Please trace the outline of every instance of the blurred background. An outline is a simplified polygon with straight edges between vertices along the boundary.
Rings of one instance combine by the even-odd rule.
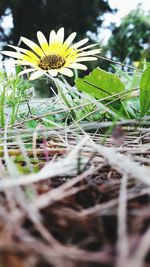
[[[0,0],[0,50],[4,49],[7,43],[17,45],[21,36],[24,36],[36,42],[36,31],[41,30],[48,38],[49,32],[53,29],[57,30],[64,25],[66,36],[75,31],[78,33],[76,41],[87,36],[90,38],[90,42],[97,42],[101,48],[103,48],[102,56],[130,64],[135,61],[139,61],[143,56],[147,58],[149,57],[150,44],[150,20],[149,1],[145,0],[141,1],[137,0],[127,0],[125,1],[111,0],[34,0]],[[96,64],[104,69],[109,69],[110,63],[100,59]],[[12,69],[11,60],[5,59],[5,66],[8,71]],[[2,63],[1,61],[0,68],[2,68]],[[88,67],[93,68],[93,65]]]

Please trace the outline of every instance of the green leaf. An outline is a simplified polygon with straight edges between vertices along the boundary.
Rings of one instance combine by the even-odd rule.
[[[99,68],[96,68],[88,75],[83,78],[80,78],[76,79],[76,85],[79,90],[87,93],[98,99],[99,99],[121,92],[125,90],[125,86],[119,78],[119,77],[114,74],[105,71]]]
[[[26,127],[29,128],[36,128],[38,124],[37,121],[33,120],[31,120],[30,122],[29,120],[26,124]]]
[[[150,67],[148,67],[144,72],[141,79],[140,86],[140,102],[141,116],[144,116],[145,114],[148,110],[150,106]]]

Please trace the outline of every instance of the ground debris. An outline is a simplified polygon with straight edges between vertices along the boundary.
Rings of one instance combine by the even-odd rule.
[[[128,131],[126,125],[116,128],[112,134],[106,138],[102,133],[80,132],[68,129],[50,129],[43,135],[42,130],[37,133],[33,131],[22,130],[22,139],[18,139],[18,129],[14,130],[7,135],[7,154],[3,144],[3,137],[1,138],[0,156],[1,154],[0,168],[0,266],[5,267],[108,267],[148,267],[150,263],[149,245],[150,235],[150,214],[149,210],[150,176],[150,150],[148,129],[144,128],[139,131]]]

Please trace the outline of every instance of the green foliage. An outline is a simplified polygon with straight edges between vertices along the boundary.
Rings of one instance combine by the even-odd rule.
[[[110,96],[119,92],[121,92],[125,90],[125,86],[124,85],[119,78],[119,77],[114,74],[105,71],[99,68],[96,68],[88,75],[83,78],[80,78],[76,79],[76,84],[78,89],[89,94],[98,99],[104,98],[105,97]]]
[[[112,30],[112,34],[110,38],[107,46],[105,49],[110,51],[112,57],[121,61],[122,63],[127,57],[131,61],[139,61],[143,53],[143,49],[145,44],[149,44],[150,28],[150,14],[144,14],[144,11],[142,10],[138,7],[137,9],[132,11],[126,16],[122,19],[120,26],[118,26],[112,25],[111,30]],[[148,53],[149,52],[145,53],[146,57],[149,57]]]
[[[112,96],[116,94],[117,93],[122,92],[126,89],[124,85],[119,78],[119,77],[114,74],[105,71],[99,68],[96,68],[88,75],[83,78],[80,78],[76,79],[76,84],[78,89],[86,93],[87,93],[97,99],[102,99],[103,101],[102,102],[107,105],[111,102],[111,108],[119,114],[120,110],[122,110],[122,105],[120,101],[116,101],[115,97]],[[101,107],[102,114],[104,112],[105,108]]]
[[[30,99],[30,83],[22,78],[19,77],[18,74],[9,77],[3,72],[0,77],[0,114],[1,126],[4,128],[7,116],[11,125],[13,125],[17,118],[20,121],[25,120],[24,124],[26,127],[31,129],[38,128],[39,124],[49,128],[50,127],[63,127],[72,124],[105,120],[111,120],[116,121],[119,119],[135,119],[145,115],[148,111],[150,106],[150,77],[150,67],[147,63],[142,65],[141,68],[149,67],[144,71],[141,69],[135,69],[131,68],[133,72],[129,72],[119,67],[114,67],[114,73],[107,72],[99,68],[94,69],[90,74],[82,78],[78,78],[75,80],[76,86],[70,86],[66,80],[55,78],[55,83],[58,90],[57,95],[52,97],[51,99]]]
[[[150,67],[148,62],[143,63],[140,67],[144,69],[136,69],[131,72],[125,71],[118,67],[114,67],[115,74],[110,73],[105,71],[98,68],[94,70],[88,75],[83,78],[76,79],[76,85],[78,89],[101,101],[105,107],[109,107],[114,113],[114,115],[130,119],[133,118],[139,118],[140,115],[143,116],[149,111],[150,105]],[[101,108],[101,115],[105,109]],[[109,118],[112,119],[112,115],[111,117],[109,113]]]
[[[2,72],[4,71],[0,72],[0,126],[3,127],[5,126],[6,116],[10,119],[10,124],[13,125],[17,116],[20,104],[25,101],[30,97],[29,90],[31,86],[29,82],[30,81],[25,80],[17,74],[9,76],[4,72]]]
[[[32,121],[28,121],[26,124],[26,127],[28,128],[32,128],[30,129],[34,128],[33,129],[37,127],[38,125],[37,121],[33,120],[30,120]]]
[[[146,112],[147,112],[150,107],[150,67],[148,67],[144,72],[141,79],[140,88],[140,104],[141,112],[141,116],[144,116]]]

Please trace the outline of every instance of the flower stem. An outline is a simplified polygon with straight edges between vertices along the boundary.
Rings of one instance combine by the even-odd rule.
[[[64,93],[62,87],[61,89],[60,82],[59,81],[55,79],[54,81],[58,91],[60,94],[64,102],[68,108],[71,108],[73,107],[71,106],[66,97]],[[74,110],[72,109],[70,111],[70,112],[74,120],[76,118],[76,114]],[[63,85],[64,86],[65,86],[63,82],[61,80],[61,82]]]
[[[0,109],[0,117],[1,127],[4,127],[5,125],[5,118],[4,111],[5,97],[5,87],[4,85],[3,91],[1,96]]]
[[[13,104],[12,109],[11,115],[10,124],[13,125],[15,121],[15,110],[16,106],[14,105]]]

